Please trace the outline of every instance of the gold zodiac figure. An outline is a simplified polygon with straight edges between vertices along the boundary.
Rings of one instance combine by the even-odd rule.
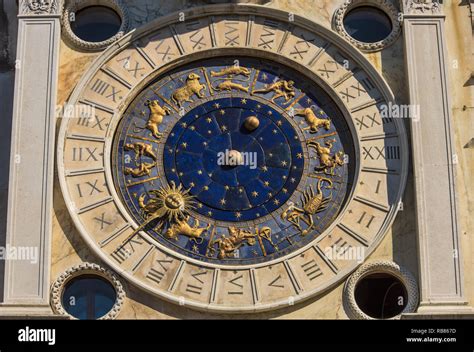
[[[245,76],[248,78],[250,77],[251,71],[247,68],[239,66],[234,65],[220,70],[221,71],[211,71],[211,76],[214,77],[220,77],[228,75],[228,76],[241,75]]]
[[[130,150],[134,151],[135,155],[135,163],[137,163],[139,159],[143,156],[147,156],[151,158],[152,158],[155,162],[157,158],[153,150],[153,146],[149,144],[141,142],[137,142],[133,143],[126,143],[124,146],[124,150]]]
[[[327,182],[330,186],[327,188],[332,188],[332,180],[325,178],[319,178],[317,186],[317,194],[314,193],[312,186],[308,187],[301,197],[302,207],[298,207],[294,204],[291,203],[287,209],[281,214],[281,218],[288,221],[296,227],[300,231],[303,236],[309,233],[314,226],[314,222],[313,215],[314,215],[326,209],[332,196],[327,197],[323,197],[323,194],[321,190],[321,185],[323,181]],[[300,224],[300,219],[309,226],[304,231]]]
[[[318,132],[318,128],[323,127],[327,130],[329,130],[331,121],[328,119],[322,119],[317,117],[311,108],[308,107],[303,109],[295,110],[295,115],[298,116],[304,116],[304,118],[308,126],[302,129],[303,130],[309,130],[311,134],[312,133],[316,133]]]
[[[199,98],[205,97],[201,91],[206,89],[206,85],[199,83],[200,76],[194,73],[190,73],[187,78],[185,85],[179,88],[174,91],[171,97],[174,103],[181,107],[184,102],[192,102],[191,97],[196,94]]]
[[[264,89],[254,90],[252,94],[259,93],[263,94],[273,92],[274,94],[271,100],[273,103],[277,99],[281,97],[285,97],[285,103],[288,103],[291,98],[295,97],[295,90],[293,86],[294,81],[290,80],[288,81],[282,80],[277,81],[271,84],[266,84]]]
[[[159,132],[159,127],[162,123],[165,116],[170,114],[171,112],[169,108],[165,106],[160,106],[158,100],[146,100],[145,105],[150,109],[148,120],[145,127],[140,127],[135,124],[134,132],[138,132],[140,130],[146,129],[150,130],[152,134],[155,138],[160,139],[163,133]]]
[[[193,239],[196,243],[201,244],[203,240],[201,237],[202,233],[209,229],[211,225],[209,224],[205,227],[199,228],[199,220],[196,219],[194,225],[192,226],[188,224],[189,218],[188,214],[183,220],[179,220],[170,226],[165,233],[165,236],[170,239],[177,239],[178,235],[183,235]]]
[[[344,155],[342,151],[338,152],[331,156],[331,150],[335,141],[334,139],[325,142],[326,147],[321,146],[318,142],[314,141],[309,141],[307,144],[308,146],[316,151],[320,164],[321,165],[315,168],[315,173],[324,173],[328,175],[334,175],[334,171],[337,166],[341,166],[344,164],[343,155]]]
[[[255,234],[250,231],[238,228],[232,226],[228,228],[229,236],[221,235],[221,237],[211,243],[211,252],[213,253],[215,250],[214,246],[217,245],[218,249],[218,258],[223,259],[227,257],[232,257],[235,251],[245,244],[251,246],[253,246],[256,242],[256,237],[260,235],[261,236],[266,238],[266,239],[270,238],[271,233],[271,229],[268,227],[264,227],[260,230],[256,229]]]
[[[148,176],[150,175],[153,168],[156,164],[155,162],[153,163],[149,163],[143,162],[145,163],[140,163],[138,167],[134,168],[126,167],[124,171],[125,175],[132,175],[132,177],[137,177]]]
[[[231,80],[226,80],[216,85],[218,86],[214,87],[214,90],[219,91],[230,91],[233,89],[242,91],[248,93],[249,87],[246,87],[240,84],[232,82]]]

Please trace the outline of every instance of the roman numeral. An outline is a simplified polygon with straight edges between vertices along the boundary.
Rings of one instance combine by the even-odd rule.
[[[274,22],[265,20],[264,23],[263,28],[263,32],[260,36],[259,40],[258,47],[262,47],[265,49],[272,49],[273,46],[275,41],[275,35],[278,24]]]
[[[102,230],[103,230],[105,225],[107,225],[107,226],[112,224],[112,222],[107,221],[105,218],[105,212],[102,212],[101,217],[94,217],[93,219],[100,223],[101,229]]]
[[[342,255],[348,250],[353,247],[347,243],[349,242],[345,241],[342,237],[336,241],[332,247],[333,247],[338,255]]]
[[[239,282],[237,282],[243,278],[243,276],[242,274],[238,276],[229,281],[229,283],[233,285],[234,290],[228,291],[228,294],[231,295],[242,295],[243,293],[243,284],[242,284]]]
[[[97,150],[97,148],[93,148],[93,149],[88,147],[82,148],[84,147],[74,147],[73,150],[73,161],[88,161],[92,160],[94,161],[98,161],[98,160],[95,154]],[[83,158],[86,157],[85,159]]]
[[[89,181],[81,185],[80,183],[76,184],[79,196],[82,198],[84,195],[83,190],[84,192],[83,185],[88,186],[89,186],[89,191],[90,191],[88,195],[90,196],[94,194],[95,193],[103,193],[103,190],[102,190],[97,186],[98,180],[97,178],[93,183]]]
[[[370,128],[374,126],[375,125],[380,125],[382,124],[378,121],[376,119],[377,114],[375,113],[374,112],[372,116],[367,114],[368,115],[363,116],[360,118],[355,118],[356,122],[357,120],[356,124],[359,125],[359,130],[361,130],[363,128]]]
[[[311,260],[301,265],[301,267],[306,275],[309,279],[311,281],[315,279],[323,274],[320,268],[314,259]]]
[[[369,218],[368,221],[365,226],[366,228],[370,228],[370,226],[375,217],[376,216],[370,215],[367,217]],[[362,224],[368,212],[364,211],[361,216],[357,222],[358,224]]]
[[[400,155],[399,146],[388,146],[384,147],[373,146],[369,147],[363,147],[363,149],[362,154],[364,155],[364,159],[365,161],[368,157],[370,160],[378,160],[381,158],[385,160],[400,159]]]
[[[225,23],[225,27],[227,30],[224,34],[226,40],[225,44],[226,46],[231,45],[229,46],[239,45],[239,37],[238,26],[239,22],[235,21],[226,21]]]
[[[156,263],[160,266],[158,267],[155,265],[151,267],[146,276],[146,278],[158,284],[160,284],[161,281],[165,275],[168,270],[169,266],[173,261],[172,259],[166,259],[164,260],[156,260]],[[167,264],[169,265],[164,265]]]
[[[138,237],[134,238],[131,238],[125,245],[121,245],[111,254],[112,258],[116,260],[119,264],[121,264],[132,255],[136,252],[137,247],[142,245],[145,243]]]
[[[140,65],[138,61],[135,61],[135,65],[136,66],[132,67],[132,61],[131,56],[126,57],[121,59],[118,59],[117,62],[123,62],[122,67],[133,75],[134,78],[138,78],[137,77],[138,72],[145,69],[144,67],[140,67]]]
[[[205,275],[206,273],[206,271],[201,271],[203,272],[198,272],[190,275],[198,282],[193,281],[193,284],[188,283],[186,289],[186,291],[192,293],[200,295],[202,291],[204,282],[200,277],[201,275]]]
[[[282,279],[281,275],[279,275],[267,285],[270,287],[281,288],[282,288],[286,287],[282,284],[280,284],[280,280],[282,280]]]
[[[294,51],[290,52],[290,56],[291,54],[296,59],[303,59],[305,54],[309,51],[310,45],[308,42],[314,42],[314,39],[307,41],[303,34],[301,36],[302,39],[297,41],[293,47]]]
[[[103,96],[108,99],[112,98],[112,99],[115,103],[117,95],[122,91],[117,91],[116,87],[98,78],[91,87],[91,90],[100,95]],[[109,90],[110,94],[106,95]]]

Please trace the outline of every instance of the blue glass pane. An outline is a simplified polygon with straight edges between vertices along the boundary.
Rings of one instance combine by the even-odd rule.
[[[355,39],[362,42],[371,43],[380,41],[388,37],[392,30],[392,24],[390,18],[382,11],[373,7],[364,6],[362,7],[358,7],[348,12],[344,19],[344,26],[347,33]]]
[[[66,286],[63,294],[62,301],[64,309],[70,314],[75,317],[82,320],[89,319],[97,319],[107,314],[115,304],[116,298],[116,293],[112,285],[104,279],[94,276],[82,276],[74,279]]]
[[[75,35],[81,39],[90,42],[100,42],[108,39],[115,35],[119,31],[121,24],[120,16],[110,8],[102,6],[91,6],[77,12],[73,21],[71,21],[71,28]]]

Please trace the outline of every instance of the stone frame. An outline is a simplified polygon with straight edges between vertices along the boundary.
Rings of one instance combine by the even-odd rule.
[[[419,294],[417,282],[411,273],[401,266],[394,262],[386,260],[378,260],[374,261],[368,262],[359,267],[349,278],[344,285],[343,300],[343,304],[347,315],[352,319],[367,320],[377,320],[377,319],[369,316],[360,309],[355,298],[355,289],[359,281],[368,275],[376,273],[386,273],[395,276],[405,286],[407,293],[407,303],[405,308],[399,315],[385,320],[393,320],[400,319],[402,314],[415,312],[417,308],[419,300]]]
[[[399,12],[395,6],[388,0],[347,0],[335,11],[333,19],[333,27],[338,33],[352,44],[364,52],[370,53],[382,50],[394,43],[398,38],[401,32],[401,27],[399,19],[398,21]],[[347,33],[344,26],[344,19],[347,13],[356,8],[364,6],[368,6],[377,8],[385,13],[390,18],[392,25],[392,31],[386,38],[380,41],[372,43],[366,43],[357,40]]]
[[[104,268],[97,264],[91,263],[82,263],[68,269],[59,275],[57,279],[53,283],[51,287],[51,304],[54,310],[57,314],[64,315],[73,320],[77,320],[77,318],[68,313],[64,308],[62,304],[62,296],[65,286],[73,279],[82,275],[89,274],[100,276],[109,282],[115,289],[117,297],[114,305],[107,314],[99,318],[98,320],[110,320],[115,319],[120,312],[126,295],[123,286],[121,282],[111,270]]]
[[[128,9],[121,0],[71,0],[64,8],[62,19],[62,25],[65,40],[77,48],[87,51],[100,51],[106,48],[124,36],[129,31],[129,16]],[[69,19],[71,14],[90,6],[104,6],[110,8],[116,12],[118,16],[120,16],[122,22],[119,31],[113,36],[106,40],[99,42],[92,42],[86,41],[78,37],[72,30]]]

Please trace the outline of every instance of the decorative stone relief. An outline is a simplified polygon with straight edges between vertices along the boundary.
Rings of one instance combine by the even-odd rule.
[[[408,13],[418,14],[435,13],[439,13],[440,11],[440,5],[439,0],[405,0],[405,12]]]
[[[401,26],[398,19],[399,15],[399,12],[395,6],[388,0],[347,0],[336,11],[334,15],[333,24],[336,31],[343,37],[359,49],[365,52],[373,52],[381,50],[392,44],[398,37],[401,31]],[[378,8],[385,12],[390,19],[392,24],[392,32],[383,40],[372,43],[366,43],[357,40],[347,33],[344,24],[344,18],[349,11],[360,6],[373,6]]]
[[[129,30],[129,15],[128,10],[121,0],[71,0],[67,5],[64,10],[62,18],[62,25],[64,30],[63,32],[67,41],[77,48],[89,51],[99,51],[104,49],[122,37]],[[76,12],[90,6],[104,6],[109,7],[115,11],[120,16],[122,23],[118,33],[105,41],[97,42],[91,42],[83,40],[75,35],[71,28],[71,20]]]
[[[80,275],[89,274],[94,274],[102,277],[108,280],[115,288],[117,296],[115,304],[109,312],[98,320],[107,320],[114,319],[119,313],[123,305],[125,297],[125,292],[120,281],[113,272],[96,264],[90,263],[81,263],[79,265],[69,268],[58,277],[52,285],[51,290],[51,304],[55,312],[58,314],[69,316],[72,320],[76,318],[67,313],[62,304],[62,293],[67,283],[72,279]]]
[[[20,14],[31,15],[57,14],[60,12],[60,0],[21,0],[19,8]]]
[[[405,308],[402,313],[390,319],[399,319],[402,314],[415,312],[419,301],[419,295],[417,282],[410,272],[393,262],[386,260],[378,260],[380,261],[367,262],[357,269],[349,278],[346,282],[343,295],[344,306],[350,319],[375,320],[363,312],[359,307],[355,299],[355,289],[360,279],[370,274],[377,273],[387,273],[393,275],[400,280],[407,290],[408,301]]]

